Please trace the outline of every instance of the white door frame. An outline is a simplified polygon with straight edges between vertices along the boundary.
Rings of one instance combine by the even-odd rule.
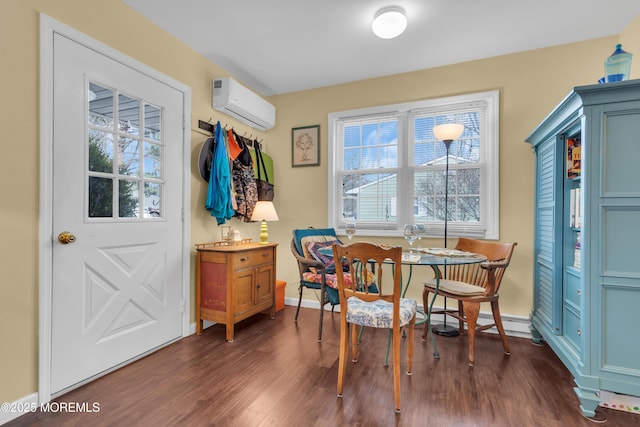
[[[51,401],[51,340],[53,244],[52,214],[53,206],[53,89],[53,40],[56,33],[75,41],[112,59],[149,76],[183,93],[183,153],[182,242],[182,337],[190,334],[190,232],[190,218],[187,211],[190,205],[190,127],[185,123],[191,116],[191,91],[190,87],[159,72],[135,60],[42,13],[40,17],[40,174],[39,190],[40,194],[39,253],[39,353],[38,398],[40,404]]]

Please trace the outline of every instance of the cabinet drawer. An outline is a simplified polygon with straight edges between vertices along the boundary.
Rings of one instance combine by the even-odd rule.
[[[564,335],[567,340],[572,346],[576,352],[581,353],[581,349],[582,333],[580,326],[580,317],[575,313],[571,310],[565,307],[564,312]]]
[[[264,249],[256,250],[248,252],[241,252],[232,255],[232,259],[234,271],[242,270],[243,269],[253,267],[267,263],[274,263],[273,248],[266,248]]]
[[[576,275],[568,269],[565,273],[565,281],[564,298],[576,308],[581,310],[582,306],[581,301],[581,288],[580,277]]]
[[[200,261],[203,263],[215,263],[226,264],[226,254],[222,252],[206,251],[197,251],[200,256]]]

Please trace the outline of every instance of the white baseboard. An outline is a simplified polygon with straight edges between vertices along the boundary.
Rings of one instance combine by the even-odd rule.
[[[0,411],[0,426],[25,414],[35,411],[38,407],[38,393],[34,393],[13,402],[3,402]]]
[[[532,339],[532,335],[530,329],[530,321],[528,317],[511,315],[502,313],[501,315],[506,334],[510,336],[522,338]],[[491,312],[480,312],[478,322],[479,325],[494,323]],[[319,299],[315,300],[303,299],[300,307],[316,309],[320,308]],[[285,297],[285,305],[297,307],[298,299],[294,297]],[[433,316],[432,323],[443,323],[443,315],[437,314]],[[203,321],[203,330],[214,324],[214,322]],[[494,326],[485,332],[497,334],[497,329]],[[195,334],[195,323],[191,323],[190,328],[191,334]],[[447,321],[457,325],[457,321],[449,317]],[[418,310],[424,312],[423,306],[418,304]],[[325,310],[331,311],[331,306],[326,304]],[[340,306],[336,305],[334,311],[339,312]],[[435,306],[435,310],[443,308]]]
[[[522,316],[518,316],[501,313],[502,322],[507,336],[531,339],[532,335],[530,329],[530,321],[528,317]],[[493,318],[491,312],[480,312],[478,321],[478,325],[493,324]],[[320,309],[320,305],[319,300],[313,300],[303,299],[301,303],[301,307],[309,308]],[[297,306],[298,298],[285,297],[285,305]],[[443,322],[443,314],[435,314],[432,319],[432,323],[439,323]],[[457,320],[450,317],[446,320],[453,325],[457,325]],[[497,334],[497,329],[494,326],[485,332]],[[423,305],[418,305],[418,310],[424,312]],[[326,304],[325,309],[331,311],[331,306]],[[334,311],[339,312],[339,305],[336,305]],[[443,307],[433,306],[437,310]]]

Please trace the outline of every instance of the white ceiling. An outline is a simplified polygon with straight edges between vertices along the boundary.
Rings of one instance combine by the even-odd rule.
[[[400,73],[618,34],[640,14],[640,1],[636,0],[181,0],[122,0],[127,4],[256,91],[267,96]],[[388,5],[398,5],[406,10],[409,22],[406,32],[395,39],[385,40],[375,37],[371,31],[371,22],[376,11]]]

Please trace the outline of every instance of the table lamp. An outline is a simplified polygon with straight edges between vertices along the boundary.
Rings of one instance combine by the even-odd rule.
[[[268,244],[268,236],[267,221],[276,221],[279,219],[272,201],[258,201],[254,209],[251,219],[253,221],[261,221],[260,234],[260,244]]]

